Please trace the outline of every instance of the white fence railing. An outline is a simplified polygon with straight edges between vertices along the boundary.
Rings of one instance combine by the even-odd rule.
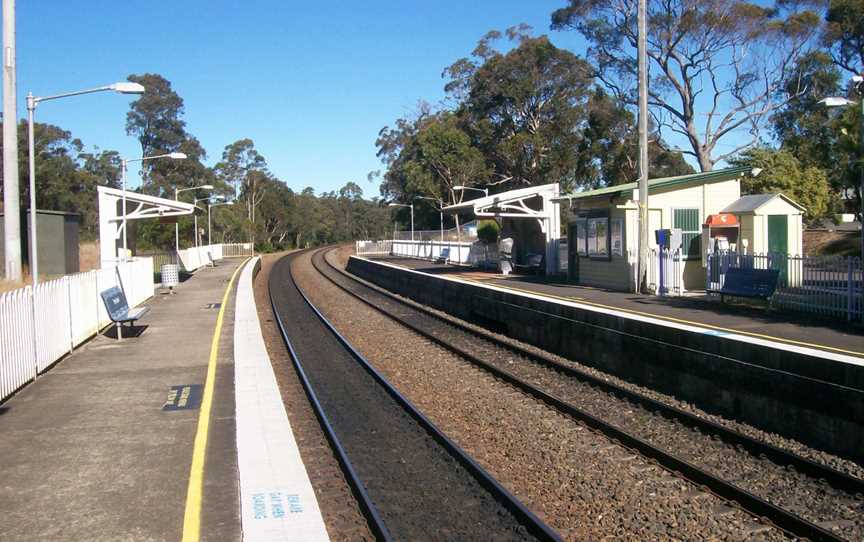
[[[471,253],[472,243],[464,242],[416,241],[403,241],[397,240],[392,242],[391,255],[431,260],[444,259],[448,262],[465,264],[469,263],[469,257]]]
[[[656,295],[668,295],[679,296],[685,294],[684,281],[684,269],[685,261],[682,257],[680,249],[673,251],[667,250],[649,249],[649,257],[647,269],[647,283],[649,288]],[[634,255],[634,266],[637,260]],[[639,272],[635,270],[634,274]]]
[[[151,258],[141,258],[113,267],[70,275],[38,284],[35,288],[29,286],[0,294],[0,402],[59,359],[110,323],[110,321],[99,293],[114,286],[122,286],[130,306],[135,306],[154,295],[153,264]]]
[[[723,286],[727,270],[731,268],[760,269],[776,269],[780,271],[777,290],[771,300],[774,307],[819,314],[851,321],[864,318],[864,271],[861,258],[834,256],[793,256],[779,253],[744,255],[733,252],[709,254],[706,278],[706,290],[720,290]]]
[[[391,255],[392,251],[392,240],[376,241],[364,240],[364,241],[355,241],[355,254],[362,256]]]
[[[436,241],[441,241],[443,236],[443,241],[452,241],[473,242],[477,240],[477,222],[473,220],[460,225],[459,230],[455,228],[440,230],[415,230],[412,238],[412,232],[408,230],[393,231],[393,240]]]

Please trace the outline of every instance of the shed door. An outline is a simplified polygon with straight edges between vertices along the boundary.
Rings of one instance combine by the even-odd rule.
[[[788,253],[788,215],[768,215],[768,253],[780,253],[784,255]]]

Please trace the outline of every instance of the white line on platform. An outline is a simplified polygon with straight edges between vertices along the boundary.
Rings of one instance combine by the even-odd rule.
[[[236,300],[234,342],[236,418],[242,528],[244,541],[325,541],[329,540],[316,498],[299,452],[282,400],[262,336],[252,288],[252,273],[256,260],[252,259],[245,267],[238,283]]]

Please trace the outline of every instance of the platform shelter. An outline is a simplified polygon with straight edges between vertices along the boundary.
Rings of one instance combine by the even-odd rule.
[[[451,214],[469,214],[478,218],[494,218],[501,223],[501,238],[513,238],[513,263],[525,263],[532,255],[541,254],[546,274],[552,274],[559,268],[558,245],[561,235],[560,207],[552,202],[560,195],[559,183],[528,187],[490,195],[445,207],[443,212]]]

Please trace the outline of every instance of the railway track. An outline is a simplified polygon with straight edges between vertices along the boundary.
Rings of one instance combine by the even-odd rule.
[[[375,537],[380,540],[560,540],[559,536],[535,516],[436,428],[386,381],[328,322],[294,281],[291,268],[297,252],[277,262],[271,272],[269,290],[272,308],[298,376],[353,489]]]
[[[685,411],[650,398],[544,355],[498,339],[494,336],[448,318],[361,281],[327,261],[324,251],[317,251],[312,258],[313,266],[329,281],[369,306],[478,367],[659,464],[676,475],[680,476],[796,537],[814,540],[858,540],[863,539],[864,481]]]

